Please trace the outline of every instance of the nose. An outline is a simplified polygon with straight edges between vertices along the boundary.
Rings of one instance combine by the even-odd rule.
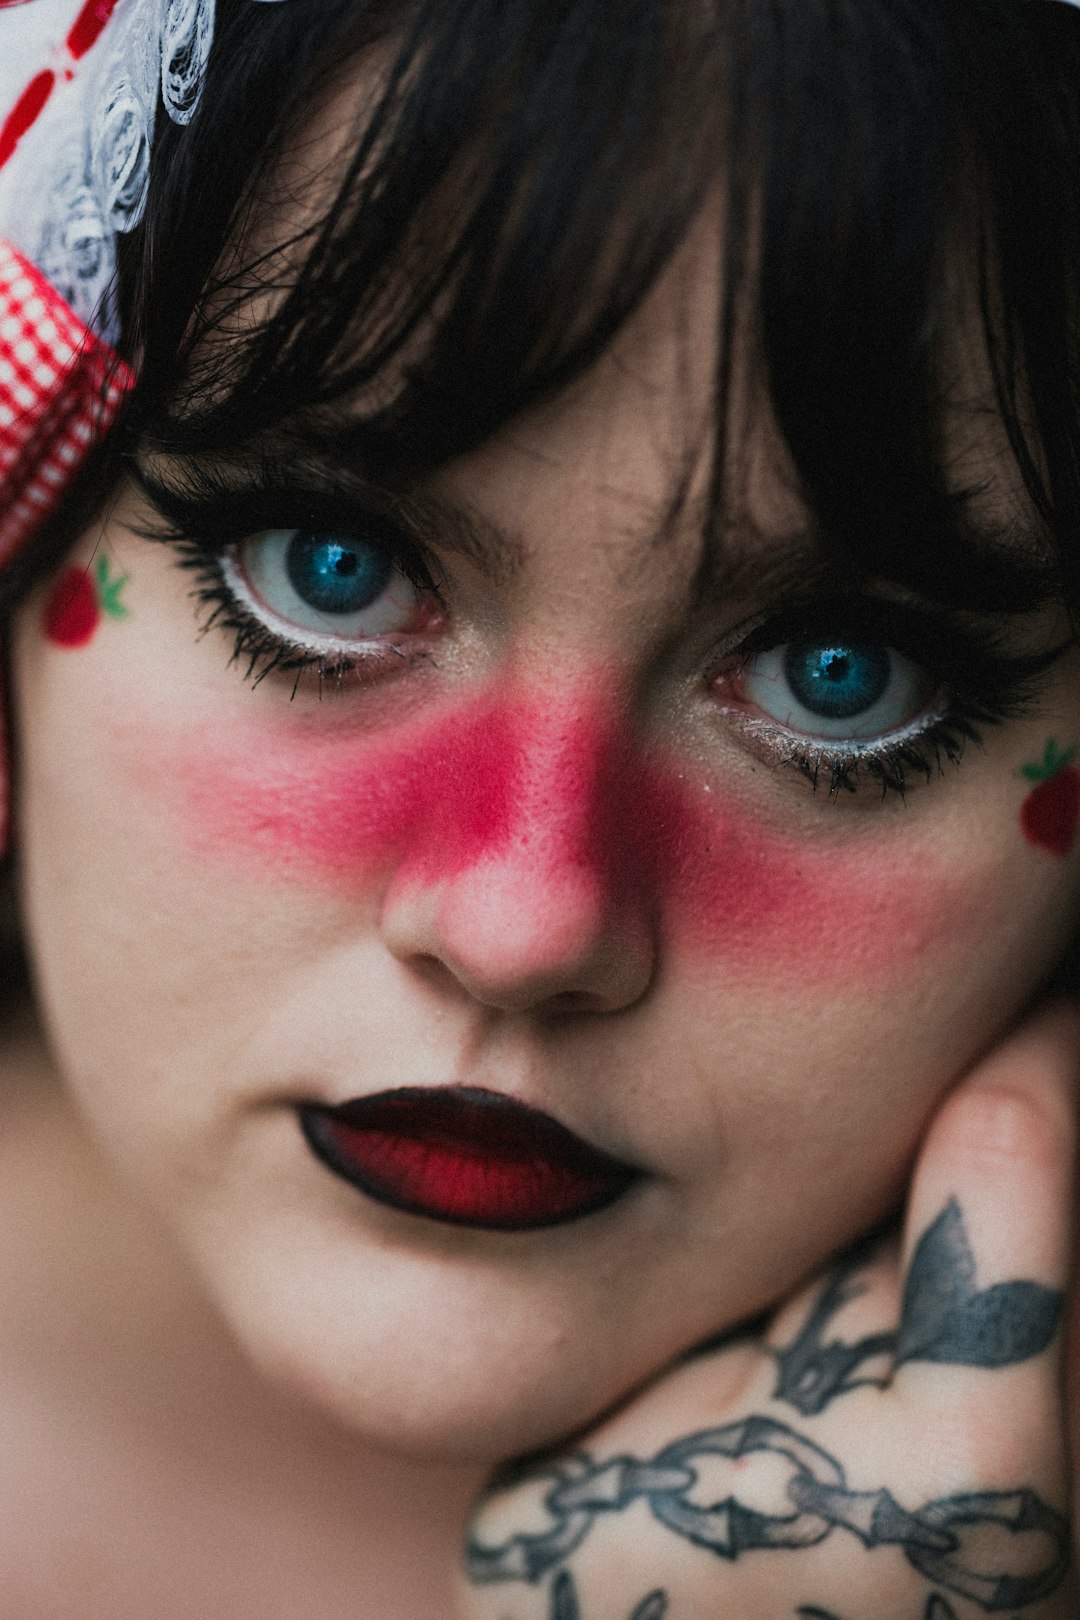
[[[557,712],[549,700],[491,710],[475,730],[476,748],[470,768],[456,770],[437,800],[437,813],[412,832],[385,893],[381,919],[384,941],[397,958],[452,980],[477,1002],[507,1012],[530,1010],[612,1012],[631,1006],[646,993],[656,968],[655,888],[636,839],[635,809],[643,809],[631,779],[631,752],[624,725],[576,710]]]

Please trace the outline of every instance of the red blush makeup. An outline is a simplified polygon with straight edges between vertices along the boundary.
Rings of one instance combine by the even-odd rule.
[[[708,781],[691,780],[676,764],[647,751],[610,703],[510,691],[374,733],[322,725],[244,742],[243,752],[199,744],[185,770],[195,844],[207,859],[255,860],[272,880],[328,884],[339,898],[413,885],[450,891],[463,871],[478,872],[503,902],[535,909],[574,891],[620,915],[636,910],[670,939],[767,978],[797,976],[799,983],[885,972],[971,923],[953,885],[923,873],[918,882],[903,882],[872,842],[807,846],[767,828]]]

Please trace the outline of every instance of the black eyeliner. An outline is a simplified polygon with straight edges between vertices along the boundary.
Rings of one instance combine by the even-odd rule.
[[[187,467],[181,486],[163,482],[137,463],[131,477],[144,499],[162,519],[161,524],[126,525],[135,536],[171,548],[179,566],[194,577],[191,595],[199,610],[199,638],[219,629],[233,638],[229,664],[241,666],[243,678],[255,687],[272,674],[293,674],[292,698],[309,671],[317,678],[319,694],[338,689],[348,677],[363,679],[418,657],[387,638],[357,651],[316,649],[273,629],[241,600],[226,578],[225,558],[235,556],[242,541],[263,531],[298,528],[335,531],[383,549],[399,572],[420,591],[438,603],[441,599],[427,559],[418,543],[384,511],[336,491],[277,484],[265,474],[258,484],[235,484],[210,466]]]

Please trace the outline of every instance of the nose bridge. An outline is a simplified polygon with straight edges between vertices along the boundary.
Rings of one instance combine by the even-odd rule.
[[[526,869],[536,878],[556,879],[560,873],[596,889],[607,889],[618,866],[619,799],[628,799],[630,750],[624,720],[614,699],[567,682],[557,687],[525,692],[491,710],[487,720],[486,769],[474,772],[465,801],[457,806],[474,827],[486,830],[475,852],[485,864]],[[624,818],[630,809],[624,801],[621,807]]]
[[[568,865],[599,878],[617,861],[613,846],[627,825],[628,801],[645,795],[644,773],[633,770],[633,740],[615,702],[567,685],[507,693],[484,701],[434,728],[421,748],[412,751],[404,768],[385,773],[379,798],[399,864],[430,879],[452,877],[479,864],[527,864],[537,871]]]
[[[390,885],[383,913],[387,937],[396,954],[440,960],[478,999],[508,1008],[568,993],[597,1006],[615,1007],[636,999],[650,979],[653,949],[649,912],[621,869],[615,826],[630,810],[626,795],[625,741],[617,707],[609,701],[565,687],[509,696],[481,714],[454,780],[446,783],[434,821],[412,831],[413,852]]]
[[[531,854],[539,867],[568,866],[599,881],[605,864],[601,828],[607,820],[606,803],[612,744],[612,721],[597,706],[565,695],[555,701],[536,694],[522,709],[519,719],[519,791],[512,808],[512,845]]]

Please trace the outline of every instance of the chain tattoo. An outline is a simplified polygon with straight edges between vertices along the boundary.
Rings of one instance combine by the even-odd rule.
[[[569,1572],[563,1570],[553,1582],[550,1620],[584,1620],[575,1584]],[[659,1589],[645,1596],[633,1609],[627,1620],[665,1620],[669,1610],[667,1593]],[[958,1620],[955,1610],[944,1598],[935,1594],[928,1599],[921,1620]],[[841,1620],[840,1616],[813,1605],[802,1605],[796,1612],[795,1620]]]
[[[955,1610],[944,1598],[935,1594],[928,1599],[921,1620],[958,1620]],[[796,1610],[796,1620],[841,1620],[841,1617],[827,1610],[811,1605],[805,1605]]]
[[[623,1455],[598,1463],[585,1454],[570,1455],[523,1478],[548,1485],[542,1500],[553,1527],[538,1534],[518,1534],[494,1548],[470,1542],[467,1571],[474,1582],[538,1581],[560,1565],[582,1544],[600,1515],[623,1512],[633,1501],[645,1500],[655,1520],[688,1541],[731,1562],[754,1551],[799,1549],[817,1545],[838,1529],[857,1537],[867,1548],[898,1546],[919,1573],[946,1590],[971,1599],[989,1613],[1025,1607],[1053,1593],[1069,1567],[1068,1522],[1029,1490],[962,1494],[927,1503],[915,1513],[907,1512],[885,1488],[870,1492],[850,1490],[840,1461],[803,1434],[774,1419],[756,1415],[680,1439],[644,1461]],[[693,1498],[699,1478],[695,1465],[716,1457],[734,1461],[762,1454],[781,1458],[791,1469],[786,1489],[792,1512],[770,1516],[731,1497],[703,1506]],[[993,1525],[1048,1538],[1051,1551],[1041,1567],[1016,1576],[982,1568],[966,1549],[967,1541]]]
[[[572,1576],[564,1571],[554,1580],[552,1592],[551,1620],[584,1620]],[[664,1591],[658,1590],[649,1594],[638,1603],[629,1616],[627,1620],[664,1620],[668,1612],[668,1599]]]
[[[956,1494],[908,1510],[886,1489],[852,1490],[840,1461],[802,1431],[770,1416],[756,1414],[673,1441],[646,1459],[623,1454],[601,1461],[581,1452],[527,1467],[503,1482],[503,1487],[528,1485],[539,1492],[549,1525],[536,1533],[517,1533],[491,1546],[474,1533],[467,1547],[466,1568],[473,1583],[520,1582],[535,1584],[552,1575],[550,1620],[583,1620],[577,1591],[566,1563],[601,1519],[643,1502],[656,1522],[686,1541],[732,1563],[748,1554],[814,1547],[835,1533],[856,1537],[866,1548],[896,1547],[918,1573],[940,1590],[928,1597],[922,1620],[958,1620],[945,1593],[969,1599],[988,1613],[1022,1610],[1054,1593],[1070,1568],[1070,1535],[1067,1520],[1030,1489]],[[866,1384],[884,1387],[888,1379],[861,1375],[869,1363],[886,1355],[894,1367],[915,1360],[992,1368],[1023,1362],[1047,1348],[1062,1318],[1064,1296],[1023,1280],[976,1290],[974,1261],[959,1206],[952,1201],[922,1237],[909,1268],[898,1332],[872,1335],[850,1345],[826,1336],[837,1314],[867,1286],[858,1276],[869,1255],[865,1247],[840,1266],[825,1287],[793,1344],[774,1353],[780,1373],[773,1397],[812,1417],[844,1393]],[[717,1459],[735,1462],[765,1458],[786,1468],[786,1512],[765,1513],[732,1495],[712,1501],[699,1474]],[[980,1560],[978,1548],[1000,1528],[1027,1541],[1028,1557],[1017,1574]],[[627,1620],[665,1620],[669,1597],[659,1588],[640,1601]],[[840,1620],[826,1610],[804,1605],[799,1620]]]

